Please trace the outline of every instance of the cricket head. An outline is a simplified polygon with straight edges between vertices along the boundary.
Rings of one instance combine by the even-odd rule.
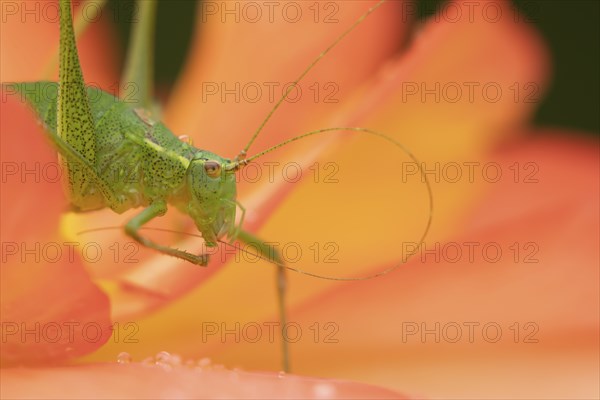
[[[206,151],[199,151],[191,161],[186,172],[186,179],[190,197],[186,212],[191,216],[206,242],[207,247],[215,247],[218,239],[226,235],[230,237],[235,231],[236,201],[236,189],[235,170],[228,168],[233,162],[217,155]]]

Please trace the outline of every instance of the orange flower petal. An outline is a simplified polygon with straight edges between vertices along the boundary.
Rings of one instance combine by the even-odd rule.
[[[2,365],[14,364],[58,362],[93,351],[103,344],[111,335],[108,297],[93,284],[85,270],[79,254],[82,246],[96,244],[79,239],[73,243],[58,234],[59,215],[67,210],[67,205],[60,183],[62,168],[58,165],[56,154],[32,113],[7,89],[2,88],[1,118],[3,175],[2,208],[2,233],[3,247],[2,288],[1,306],[3,330],[2,353]],[[29,3],[3,2],[0,68],[2,82],[31,81],[50,78],[44,75],[52,56],[58,52],[58,7],[56,1]],[[94,20],[79,42],[80,57],[87,83],[109,89],[115,85],[117,70],[113,51],[109,45],[110,34],[105,18],[99,21]],[[78,16],[81,9],[76,8],[74,15]],[[86,16],[92,18],[89,7]]]
[[[13,96],[7,96],[1,105],[2,158],[3,174],[2,207],[1,211],[2,253],[1,284],[2,364],[13,364],[55,362],[91,352],[102,345],[111,335],[108,298],[91,281],[82,264],[77,252],[83,243],[69,243],[56,233],[60,213],[66,206],[60,183],[56,179],[56,173],[60,171],[55,154],[44,141],[42,128],[34,122],[31,112]]]
[[[0,35],[0,82],[14,82],[58,79],[58,57],[51,76],[44,76],[51,58],[58,55],[59,26],[58,0],[50,0],[42,2],[27,3],[3,1],[2,35]],[[85,2],[77,2],[73,14],[74,18],[80,18],[83,14],[90,21],[87,29],[78,40],[78,49],[84,76],[87,84],[118,92],[117,79],[119,66],[115,62],[116,50],[109,44],[114,42],[114,37],[108,25],[109,18],[99,18],[95,6],[90,6]],[[102,15],[107,16],[108,12],[104,8]]]
[[[453,398],[544,398],[548,397],[593,398],[598,396],[597,378],[600,330],[599,285],[600,214],[597,206],[600,199],[598,141],[586,139],[577,141],[563,137],[543,138],[516,141],[488,161],[498,163],[504,172],[516,165],[517,174],[487,185],[485,193],[463,224],[464,232],[443,242],[427,242],[425,251],[403,268],[383,278],[346,284],[303,305],[289,318],[304,329],[302,339],[292,346],[292,360],[296,371],[327,376],[342,376],[434,397]],[[226,354],[209,354],[221,362],[243,359],[251,363],[251,368],[262,368],[266,363],[257,355],[267,351],[269,344],[263,340],[256,344],[245,341],[228,349]]]
[[[226,371],[222,369],[164,365],[159,366],[134,363],[126,365],[108,364],[101,364],[49,369],[2,369],[2,384],[0,392],[3,398],[38,398],[91,399],[135,398],[142,399],[182,399],[213,398],[259,399],[403,399],[407,397],[382,388],[353,382],[302,377],[293,375],[281,376],[277,374],[236,371]]]
[[[350,125],[364,126],[386,134],[399,141],[417,157],[427,171],[434,195],[434,222],[431,235],[443,236],[455,228],[455,222],[470,206],[474,194],[481,189],[467,179],[468,169],[463,163],[481,164],[490,148],[513,133],[530,115],[535,104],[521,97],[516,102],[511,87],[533,87],[539,97],[548,79],[547,55],[538,35],[523,23],[515,23],[508,4],[500,1],[503,8],[502,18],[496,23],[490,23],[479,14],[473,21],[464,18],[457,22],[430,20],[405,55],[388,63],[377,76],[351,99],[343,116],[337,117]],[[282,242],[325,242],[333,236],[339,244],[340,265],[319,267],[346,277],[372,270],[373,255],[377,254],[379,262],[397,260],[397,239],[416,241],[421,234],[427,219],[429,205],[423,182],[415,167],[411,175],[407,167],[415,164],[407,155],[388,143],[363,135],[348,141],[325,160],[336,162],[340,171],[340,182],[325,196],[318,191],[318,186],[305,181],[277,211],[262,232],[265,237],[275,237]],[[475,91],[471,100],[467,88],[471,82],[480,89],[486,86],[500,88],[501,97],[495,102],[485,91]],[[459,165],[463,178],[451,183],[440,177],[449,164]],[[455,103],[442,87],[462,87],[462,94]],[[345,229],[347,217],[359,213],[357,229]],[[313,229],[297,229],[312,222]],[[297,210],[310,210],[310,221],[306,215]],[[409,95],[409,88],[417,87],[417,93]]]

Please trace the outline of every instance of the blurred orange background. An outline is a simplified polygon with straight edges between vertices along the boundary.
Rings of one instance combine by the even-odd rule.
[[[305,131],[334,126],[361,126],[383,132],[404,145],[420,160],[433,189],[433,224],[422,248],[408,262],[382,278],[350,282],[321,280],[289,272],[289,314],[293,374],[354,381],[379,386],[415,397],[448,398],[598,398],[599,368],[599,171],[597,138],[568,126],[533,124],[533,117],[553,81],[553,57],[541,32],[508,1],[449,2],[427,19],[419,19],[411,2],[390,1],[374,12],[318,63],[301,84],[300,100],[284,102],[250,150],[250,155]],[[269,330],[277,324],[275,269],[266,262],[224,259],[221,250],[205,270],[139,247],[118,229],[79,235],[85,229],[122,225],[140,210],[118,215],[106,210],[81,215],[69,213],[60,183],[49,178],[44,167],[56,162],[56,155],[29,109],[3,88],[1,133],[2,147],[2,332],[3,394],[12,397],[31,393],[16,365],[28,366],[40,393],[60,393],[57,383],[74,382],[77,372],[108,362],[115,364],[120,353],[126,352],[136,364],[165,351],[185,361],[209,358],[211,364],[251,371],[279,371],[280,342]],[[400,263],[410,245],[418,241],[428,219],[428,193],[410,158],[389,143],[360,134],[313,137],[266,156],[259,163],[262,180],[240,179],[239,200],[247,209],[247,227],[265,239],[298,248],[304,255],[293,266],[324,275],[347,277],[370,275]],[[271,16],[267,5],[237,3],[207,2],[197,5],[189,51],[174,84],[158,84],[164,121],[176,135],[188,135],[197,146],[234,158],[273,106],[268,87],[278,93],[376,1],[277,3]],[[58,27],[49,7],[40,5],[37,19],[23,14],[22,3],[2,1],[1,82],[41,80],[58,45]],[[127,18],[112,6],[93,22],[78,43],[85,81],[118,94],[120,57],[115,20]],[[110,367],[84,374],[88,395],[100,394],[115,377]],[[148,225],[158,228],[195,232],[187,217],[172,211]],[[200,238],[152,233],[161,240],[193,250],[201,244]],[[59,341],[49,340],[47,331],[24,335],[22,326],[60,327]],[[289,165],[298,165],[305,179],[297,182],[280,173]],[[87,257],[78,251],[92,242],[104,257]],[[152,376],[153,384],[173,389],[172,376]],[[120,379],[145,379],[148,370],[132,369]],[[43,251],[56,245],[63,251],[57,261]],[[136,384],[117,392],[134,397],[141,392]],[[198,393],[184,384],[195,377],[179,374],[185,393]],[[334,180],[327,185],[325,165],[334,166]],[[66,243],[76,243],[79,250],[67,258]],[[277,163],[273,180],[266,174],[268,162]],[[96,339],[83,328],[102,326]],[[78,366],[54,371],[50,366],[59,363]],[[169,41],[169,31],[159,30],[159,41]],[[66,336],[68,323],[75,323],[74,335]],[[334,263],[324,262],[334,248]]]

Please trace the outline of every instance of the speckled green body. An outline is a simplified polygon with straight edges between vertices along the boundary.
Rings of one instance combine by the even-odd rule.
[[[97,175],[89,174],[67,155],[63,154],[67,168],[66,191],[75,210],[88,211],[109,207],[119,214],[131,208],[145,207],[162,200],[192,217],[208,243],[214,243],[218,237],[233,233],[235,227],[236,197],[235,174],[222,168],[219,177],[209,177],[203,166],[206,161],[214,161],[226,166],[232,162],[208,151],[198,149],[176,137],[164,124],[153,120],[145,110],[137,108],[97,88],[89,87],[87,93],[95,129],[93,153],[84,157],[93,167]],[[18,90],[33,107],[47,129],[53,133],[57,132],[57,103],[58,84],[53,82],[18,83]],[[97,183],[97,176],[109,185],[116,199],[107,198]],[[84,182],[74,182],[74,178]]]

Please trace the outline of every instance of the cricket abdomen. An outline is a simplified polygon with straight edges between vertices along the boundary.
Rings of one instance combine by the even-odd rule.
[[[236,236],[236,184],[234,163],[211,152],[198,149],[180,140],[161,123],[154,120],[149,113],[96,88],[87,87],[87,98],[92,116],[93,130],[68,127],[57,133],[57,108],[58,84],[54,82],[15,83],[15,88],[35,110],[45,126],[61,157],[67,161],[63,180],[69,200],[76,211],[88,211],[109,207],[119,214],[131,208],[145,207],[152,212],[161,212],[167,203],[191,216],[209,246],[214,246],[223,235]]]
[[[120,214],[129,209],[150,204],[153,200],[162,199],[166,200],[176,194],[180,197],[186,197],[183,192],[185,172],[190,160],[197,151],[192,146],[179,140],[161,122],[155,122],[146,112],[99,89],[92,87],[87,87],[88,99],[93,117],[95,143],[90,144],[95,150],[92,157],[78,154],[93,166],[93,173],[78,164],[76,160],[69,159],[61,154],[67,163],[63,176],[66,192],[74,209],[88,211],[109,207]],[[57,134],[57,106],[58,86],[57,82],[34,82],[14,85],[17,91],[21,93],[42,120],[47,130]],[[117,199],[109,200],[100,189],[97,180],[101,178]],[[69,143],[65,137],[60,138],[73,148],[83,147],[81,143]],[[80,170],[76,174],[71,174],[76,168]]]

